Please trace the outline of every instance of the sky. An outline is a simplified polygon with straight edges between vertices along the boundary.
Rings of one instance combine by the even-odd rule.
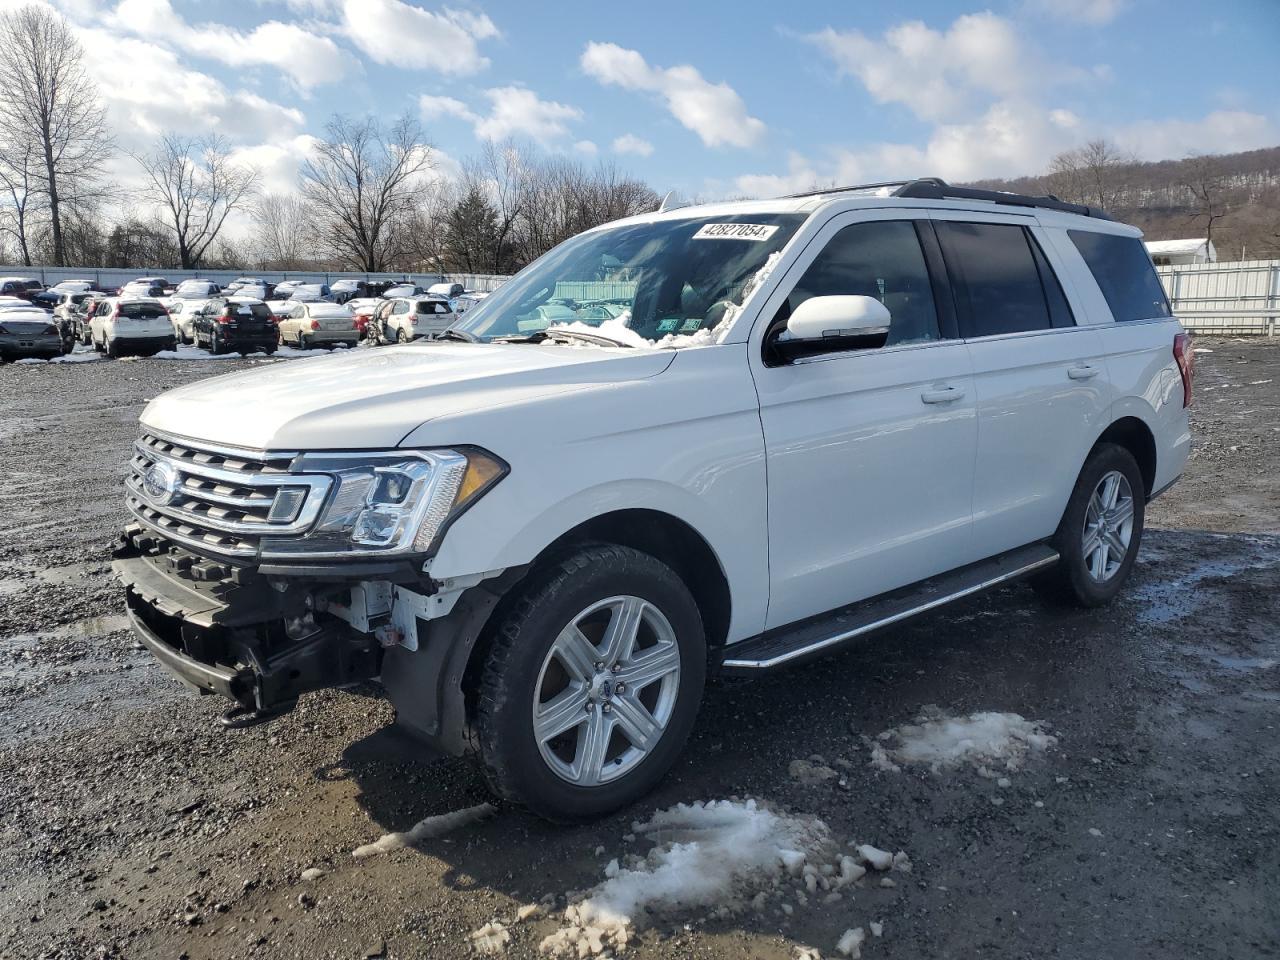
[[[80,33],[121,150],[113,172],[126,185],[137,177],[125,152],[145,149],[163,131],[223,134],[242,159],[260,168],[266,190],[288,190],[311,143],[334,112],[391,119],[408,111],[422,121],[442,176],[487,141],[513,138],[591,163],[607,161],[665,191],[698,198],[775,195],[812,186],[931,175],[957,180],[1041,172],[1056,152],[1104,136],[1144,159],[1177,158],[1193,152],[1226,152],[1280,144],[1280,0],[1008,0],[986,4],[949,0],[821,0],[817,2],[654,0],[636,4],[514,0],[41,0],[59,8]],[[24,0],[0,0],[1,10]]]

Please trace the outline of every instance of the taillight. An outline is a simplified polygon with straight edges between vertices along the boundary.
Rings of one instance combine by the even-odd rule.
[[[418,323],[417,314],[411,316],[411,324],[416,326]]]
[[[216,318],[217,324],[226,325],[230,323],[232,319],[232,314],[229,308]]]
[[[313,319],[310,326],[312,330],[319,330],[321,327],[319,320]]]
[[[1183,385],[1184,395],[1183,408],[1190,406],[1192,398],[1194,367],[1194,352],[1192,346],[1192,338],[1190,334],[1185,332],[1175,335],[1173,346],[1173,355],[1179,369]]]

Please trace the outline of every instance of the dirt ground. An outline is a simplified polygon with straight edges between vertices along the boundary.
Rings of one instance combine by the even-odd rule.
[[[428,757],[386,731],[391,712],[374,688],[306,696],[293,714],[266,726],[229,734],[215,724],[224,704],[189,693],[160,670],[127,632],[107,563],[109,542],[124,519],[120,478],[142,403],[164,389],[255,361],[117,361],[0,367],[0,958],[444,958],[474,956],[466,935],[495,917],[509,922],[519,906],[598,884],[607,861],[644,843],[626,840],[633,820],[679,802],[747,796],[822,818],[837,837],[908,852],[915,868],[891,889],[871,883],[840,901],[708,919],[705,911],[655,922],[626,951],[631,958],[791,958],[799,944],[831,956],[844,929],[883,921],[883,935],[862,947],[865,958],[1244,958],[1280,956],[1280,342],[1197,341],[1196,447],[1186,479],[1149,509],[1147,536],[1131,587],[1111,608],[1088,612],[1046,609],[1024,585],[1010,586],[884,633],[847,654],[751,683],[719,682],[710,689],[694,736],[672,776],[638,807],[587,827],[554,828],[516,809],[398,852],[356,860],[352,849],[424,818],[486,801],[483,783],[467,761]],[[1001,783],[972,770],[884,772],[870,765],[866,737],[908,721],[929,703],[951,711],[1008,710],[1042,722],[1059,743]],[[513,925],[505,956],[534,958],[555,917]],[[813,785],[792,778],[790,762],[816,756],[841,774]]]

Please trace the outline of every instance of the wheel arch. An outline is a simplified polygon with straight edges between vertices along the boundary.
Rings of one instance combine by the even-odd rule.
[[[1137,462],[1144,481],[1144,497],[1148,500],[1153,492],[1158,462],[1157,448],[1153,431],[1147,423],[1137,416],[1127,415],[1113,421],[1095,442],[1094,448],[1103,443],[1112,443],[1122,447],[1129,451]]]

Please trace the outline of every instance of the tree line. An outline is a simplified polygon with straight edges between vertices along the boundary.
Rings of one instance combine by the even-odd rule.
[[[607,221],[656,208],[660,198],[650,187],[603,162],[592,167],[512,142],[490,143],[462,165],[461,176],[441,177],[436,154],[418,121],[408,114],[390,123],[334,115],[300,167],[298,189],[284,194],[264,191],[260,171],[237,161],[230,143],[215,132],[200,138],[165,132],[149,151],[118,151],[97,90],[84,69],[84,51],[67,21],[46,6],[29,5],[0,15],[0,262],[105,267],[511,273],[574,234]],[[116,158],[136,163],[141,185],[128,191],[112,182],[107,165]],[[226,227],[237,220],[252,226],[233,238]]]
[[[1202,238],[1212,240],[1221,260],[1280,258],[1280,146],[1230,154],[1200,154],[1177,160],[1143,162],[1110,141],[1096,140],[1056,155],[1043,175],[1013,179],[983,181],[979,186],[1025,193],[1047,193],[1069,201],[1100,208],[1119,220],[1137,225],[1150,240]]]

